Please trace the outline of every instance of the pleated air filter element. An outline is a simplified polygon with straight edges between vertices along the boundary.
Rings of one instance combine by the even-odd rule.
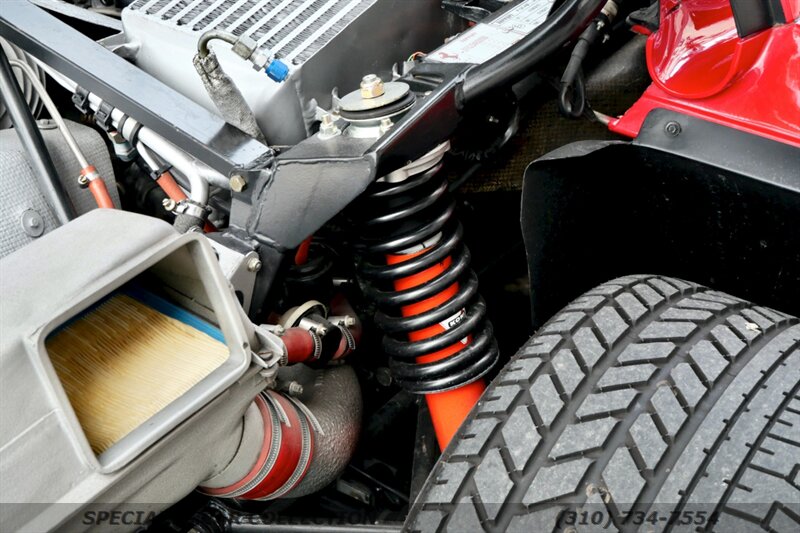
[[[117,293],[65,325],[47,338],[45,345],[49,356],[93,451],[98,456],[186,392],[226,361],[229,352],[219,332],[186,311],[149,293],[135,292]]]

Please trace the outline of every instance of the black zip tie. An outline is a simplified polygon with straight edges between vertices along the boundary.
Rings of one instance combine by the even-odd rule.
[[[154,181],[158,180],[161,176],[172,169],[172,165],[165,164],[161,167],[150,171],[150,176]]]

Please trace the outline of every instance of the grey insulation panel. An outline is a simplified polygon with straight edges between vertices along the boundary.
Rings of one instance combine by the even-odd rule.
[[[36,176],[29,162],[27,153],[13,129],[0,130],[0,219],[0,258],[35,240],[23,230],[21,221],[24,211],[33,209],[44,220],[44,234],[57,227],[57,220],[38,188]],[[77,181],[81,168],[58,129],[48,120],[39,121],[41,132],[51,158],[77,214],[83,214],[97,207],[90,192],[80,187]],[[99,133],[90,127],[68,121],[68,127],[90,163],[94,165],[105,181],[112,199],[116,206],[120,205],[113,169],[106,145]]]

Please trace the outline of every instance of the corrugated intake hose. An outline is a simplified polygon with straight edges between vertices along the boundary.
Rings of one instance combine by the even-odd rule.
[[[199,490],[215,497],[267,500],[286,496],[295,497],[309,494],[326,486],[338,476],[349,461],[355,449],[360,429],[362,405],[358,382],[352,368],[345,366],[316,371],[302,365],[281,369],[281,381],[295,383],[295,389],[304,391],[294,398],[273,390],[265,391],[256,398],[243,417],[241,440],[235,455],[223,469],[202,483]]]

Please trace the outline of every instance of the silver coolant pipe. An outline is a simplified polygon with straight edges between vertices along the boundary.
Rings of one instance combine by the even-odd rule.
[[[121,134],[126,140],[140,142],[174,167],[178,173],[185,177],[189,184],[189,198],[194,202],[203,206],[207,204],[209,184],[230,190],[230,182],[224,175],[185,153],[151,129],[140,125],[135,119],[128,117],[122,125]],[[58,83],[71,92],[76,92],[78,84],[53,69],[43,62],[36,60],[37,64],[42,68]],[[111,112],[111,122],[114,127],[118,128],[126,115],[121,110],[114,108]],[[102,103],[101,99],[93,93],[89,93],[88,102],[91,109],[97,111]],[[131,138],[138,127],[138,132],[136,140]]]

